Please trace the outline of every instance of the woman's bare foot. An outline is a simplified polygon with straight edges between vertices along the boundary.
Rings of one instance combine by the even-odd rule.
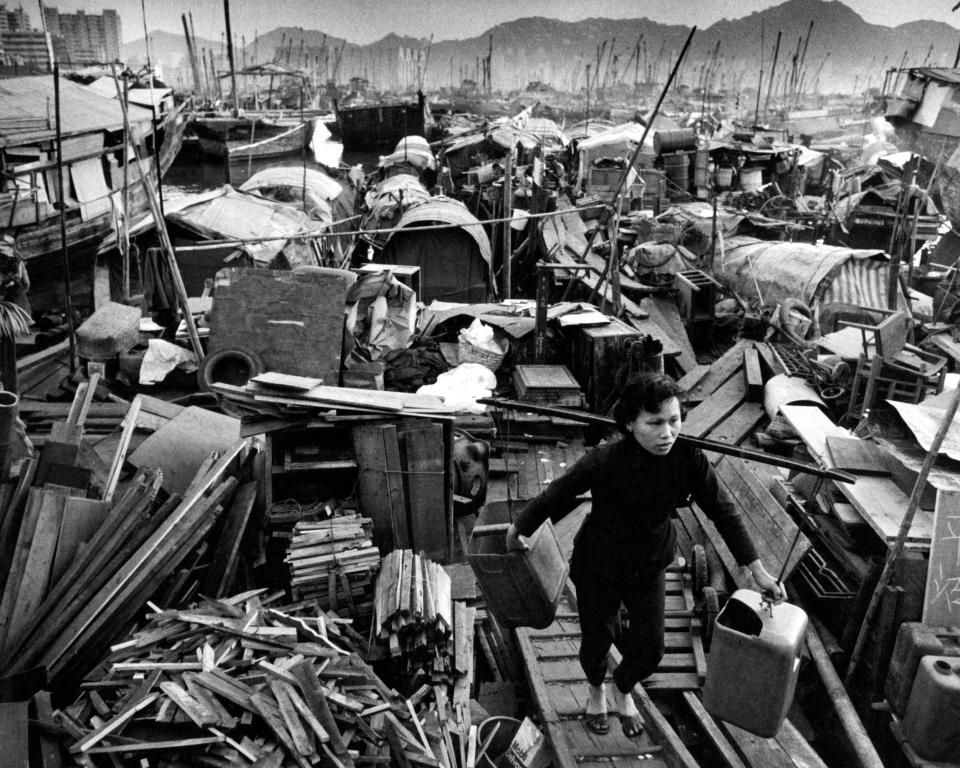
[[[620,718],[624,734],[629,738],[639,736],[643,730],[643,721],[634,701],[631,692],[622,693],[615,685],[613,691],[615,701]]]
[[[607,714],[605,685],[601,684],[600,686],[589,686],[589,695],[587,704],[585,721],[588,728],[596,733],[603,734],[607,733],[609,729]]]

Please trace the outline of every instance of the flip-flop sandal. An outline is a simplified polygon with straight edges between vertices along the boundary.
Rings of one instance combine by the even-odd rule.
[[[608,718],[607,713],[587,713],[585,716],[585,723],[588,729],[598,734],[607,734],[609,730]]]
[[[620,718],[624,735],[628,738],[635,738],[641,735],[644,729],[642,718],[639,716],[626,717],[622,716]]]

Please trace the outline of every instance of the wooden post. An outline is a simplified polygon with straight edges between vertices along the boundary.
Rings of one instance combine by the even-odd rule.
[[[546,356],[546,336],[547,312],[549,304],[550,282],[552,278],[551,271],[538,265],[535,320],[535,342],[534,361],[538,364],[544,363]]]
[[[503,297],[509,300],[512,296],[512,266],[511,262],[512,250],[512,228],[509,223],[512,216],[512,203],[513,189],[512,185],[513,163],[513,148],[511,148],[505,159],[503,194],[503,238],[502,242],[503,254],[503,268],[504,282]]]
[[[889,549],[884,566],[861,625],[845,676],[845,684],[849,686],[860,659],[873,617],[880,603],[880,599],[892,576],[894,565],[902,552],[930,471],[938,456],[940,449],[960,405],[960,388],[954,390],[939,427],[918,474],[894,545]]]
[[[62,151],[62,138],[60,92],[60,76],[59,63],[55,61],[53,70],[54,86],[56,165],[62,266],[64,272],[65,300],[69,338],[70,357],[69,366],[72,374],[76,369],[76,345],[74,321],[71,293],[71,277],[66,228],[66,209],[64,195]]]

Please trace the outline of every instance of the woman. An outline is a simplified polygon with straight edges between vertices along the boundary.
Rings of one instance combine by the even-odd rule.
[[[690,496],[714,523],[740,565],[749,567],[758,586],[776,602],[784,600],[785,590],[764,567],[728,493],[721,486],[701,450],[686,443],[675,444],[681,430],[680,390],[672,379],[660,374],[644,373],[626,383],[613,414],[624,437],[594,449],[524,508],[506,534],[509,549],[527,548],[521,537],[531,535],[547,517],[557,522],[576,506],[577,497],[590,490],[593,507],[575,538],[570,575],[576,587],[582,636],[579,657],[591,689],[585,714],[587,726],[600,734],[608,731],[604,681],[610,644],[615,641],[623,656],[613,675],[613,695],[625,734],[632,738],[642,732],[642,720],[631,695],[634,685],[654,672],[664,653],[665,571],[674,558],[676,534],[670,517],[676,507],[688,504]],[[627,608],[630,629],[617,635],[620,603]]]

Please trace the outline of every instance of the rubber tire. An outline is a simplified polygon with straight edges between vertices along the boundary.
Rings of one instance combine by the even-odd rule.
[[[692,546],[691,557],[692,585],[693,595],[699,595],[704,588],[708,586],[709,582],[707,557],[704,545],[696,544]]]
[[[703,589],[702,595],[703,599],[702,619],[703,642],[705,650],[709,650],[717,616],[719,612],[719,599],[715,589],[708,586]]]
[[[248,348],[238,347],[227,347],[206,355],[197,372],[198,383],[201,389],[207,391],[212,391],[212,385],[217,382],[223,382],[240,386],[246,384],[250,379],[266,370],[265,366],[260,356]],[[229,378],[217,377],[218,373],[224,373],[224,369],[231,365],[235,366]]]

